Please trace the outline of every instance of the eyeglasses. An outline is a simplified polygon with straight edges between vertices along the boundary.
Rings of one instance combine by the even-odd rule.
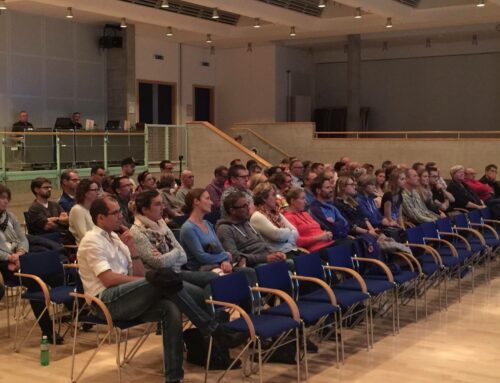
[[[246,203],[240,206],[233,206],[233,209],[240,209],[247,208],[249,207],[249,203]]]
[[[41,186],[43,187],[39,187],[42,189],[52,189],[52,186]]]
[[[237,178],[248,179],[249,177],[249,175],[239,175],[234,178]]]
[[[106,173],[95,173],[95,175],[102,177],[106,176]]]
[[[104,215],[108,216],[112,216],[110,215],[118,216],[122,214],[122,213],[120,209],[117,209],[117,210],[109,212]]]
[[[120,188],[129,187],[133,187],[133,184],[129,183],[130,184],[125,184],[120,186]]]
[[[68,180],[74,182],[78,182],[81,180],[78,178],[72,178]]]

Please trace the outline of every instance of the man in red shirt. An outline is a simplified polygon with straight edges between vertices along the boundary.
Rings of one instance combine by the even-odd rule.
[[[476,192],[482,201],[486,201],[492,198],[493,194],[494,196],[493,188],[487,184],[482,183],[476,179],[476,171],[472,168],[466,168],[465,171],[464,183],[468,186],[474,191]]]

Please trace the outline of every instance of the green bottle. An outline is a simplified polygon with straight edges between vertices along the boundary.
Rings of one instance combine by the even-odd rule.
[[[50,361],[49,352],[49,344],[48,339],[46,335],[43,335],[40,347],[40,362],[41,366],[48,366]]]

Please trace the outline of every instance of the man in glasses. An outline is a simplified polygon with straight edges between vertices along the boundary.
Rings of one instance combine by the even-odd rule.
[[[125,227],[129,228],[133,225],[134,218],[133,214],[129,208],[129,202],[130,202],[133,190],[133,185],[128,176],[120,176],[113,179],[112,186],[111,186],[117,202],[119,205],[121,213],[121,222]]]
[[[144,266],[138,253],[132,234],[121,223],[121,207],[113,197],[106,197],[93,201],[90,212],[95,227],[86,234],[80,243],[78,252],[79,270],[85,293],[100,298],[110,311],[113,320],[138,320],[146,322],[161,322],[162,326],[165,382],[181,382],[183,378],[183,347],[182,318],[181,313],[185,314],[204,336],[212,336],[215,343],[224,347],[235,347],[244,342],[247,336],[229,332],[197,305],[183,287],[179,290],[170,290],[153,285],[145,277]],[[121,232],[120,236],[115,232]]]
[[[274,251],[271,247],[255,229],[251,225],[249,221],[250,215],[250,205],[246,194],[242,191],[236,191],[226,196],[224,200],[224,209],[228,212],[228,216],[219,220],[216,227],[217,235],[221,242],[225,250],[231,253],[234,262],[241,266],[253,267],[262,263],[267,263],[285,260],[286,256],[285,253]]]
[[[229,182],[229,187],[224,190],[221,197],[221,218],[228,218],[228,212],[225,208],[224,202],[227,196],[237,191],[243,192],[245,194],[250,210],[250,215],[254,209],[253,199],[251,191],[248,189],[247,185],[249,178],[249,172],[244,165],[236,164],[229,168],[227,177]]]
[[[304,166],[303,165],[302,161],[298,159],[294,159],[290,164],[290,172],[292,179],[292,186],[297,187],[303,187]]]
[[[74,170],[66,170],[61,173],[60,180],[61,187],[63,192],[58,202],[65,212],[69,214],[71,208],[75,205],[76,201],[75,202],[76,189],[80,180],[78,173]]]
[[[495,196],[495,198],[500,198],[500,184],[496,181],[498,169],[496,165],[494,164],[490,164],[486,166],[485,170],[485,174],[479,180],[481,183],[489,185],[493,189]]]
[[[102,182],[106,176],[106,172],[105,168],[101,165],[96,165],[91,168],[90,175],[90,181],[96,183],[98,186],[98,195],[100,198],[103,194]]]

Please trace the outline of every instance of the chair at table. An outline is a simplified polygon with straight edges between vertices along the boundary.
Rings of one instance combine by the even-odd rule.
[[[296,356],[297,381],[300,382],[300,337],[299,332],[301,321],[298,306],[289,295],[280,290],[261,287],[250,287],[247,279],[244,273],[233,273],[213,279],[210,283],[212,294],[207,303],[212,305],[213,309],[228,309],[236,312],[241,316],[222,325],[234,331],[248,333],[248,340],[240,353],[218,379],[220,381],[237,360],[248,351],[249,358],[245,358],[243,372],[247,377],[255,372],[253,366],[255,350],[257,348],[258,367],[259,379],[262,383],[262,363],[267,361],[278,348],[295,341]],[[291,315],[287,316],[269,314],[263,309],[253,310],[253,296],[255,292],[274,295],[287,304]],[[205,374],[205,381],[207,380],[213,340],[211,336],[209,343],[209,349]],[[262,351],[262,341],[273,338],[273,344]],[[307,354],[305,341],[303,345],[304,359],[307,375]],[[289,336],[295,331],[295,337],[290,340]],[[246,368],[249,359],[251,368]]]

